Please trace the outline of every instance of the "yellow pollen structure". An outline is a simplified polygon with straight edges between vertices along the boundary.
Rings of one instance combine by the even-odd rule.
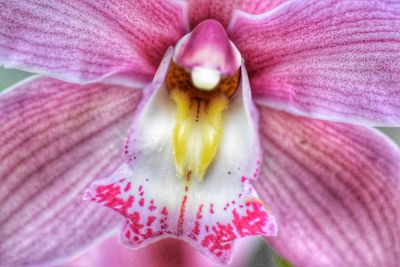
[[[176,104],[176,121],[173,134],[173,150],[177,174],[181,177],[195,177],[200,180],[203,180],[207,170],[211,164],[217,153],[222,136],[223,120],[223,111],[228,108],[230,97],[234,94],[237,89],[239,81],[239,72],[232,76],[222,78],[218,86],[211,91],[198,90],[191,81],[189,72],[174,63],[171,63],[166,82],[167,88],[172,99]]]

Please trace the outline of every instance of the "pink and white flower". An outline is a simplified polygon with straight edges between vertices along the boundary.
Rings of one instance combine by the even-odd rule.
[[[7,90],[0,97],[0,209],[0,264],[13,265],[63,262],[110,233],[123,221],[117,213],[81,199],[85,190],[85,198],[111,207],[126,218],[120,237],[125,245],[136,248],[170,235],[185,240],[206,255],[219,262],[229,262],[235,239],[251,235],[272,236],[268,240],[272,247],[297,266],[396,266],[400,250],[400,212],[399,208],[400,150],[370,126],[399,126],[400,119],[400,3],[396,1],[331,0],[225,1],[138,1],[118,0],[111,4],[107,1],[0,1],[0,62],[6,66],[49,75],[34,77]]]

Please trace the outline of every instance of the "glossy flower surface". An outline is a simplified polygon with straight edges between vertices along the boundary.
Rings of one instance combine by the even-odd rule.
[[[400,5],[395,1],[299,1],[117,1],[111,4],[106,1],[0,1],[0,62],[7,66],[46,74],[52,77],[35,77],[4,92],[0,99],[1,185],[0,264],[37,264],[69,257],[113,229],[122,219],[111,211],[79,199],[86,187],[94,180],[84,197],[115,209],[127,219],[121,235],[123,243],[136,247],[170,235],[183,239],[216,261],[229,262],[233,240],[246,235],[275,235],[279,224],[279,236],[267,239],[277,251],[298,266],[396,266],[400,250],[399,199],[400,153],[397,147],[369,126],[395,126],[400,124]],[[226,79],[230,80],[234,89],[232,94],[214,93],[227,86]],[[191,86],[203,92],[191,93],[180,85],[189,78]],[[186,75],[168,79],[175,65]]]

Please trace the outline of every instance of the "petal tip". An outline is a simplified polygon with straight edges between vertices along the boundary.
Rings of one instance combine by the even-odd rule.
[[[188,34],[179,41],[176,47],[176,52],[174,58],[177,63],[185,68],[192,69],[196,67],[200,67],[208,69],[214,69],[224,75],[230,75],[236,73],[240,66],[242,61],[240,53],[235,46],[230,40],[223,26],[216,20],[209,19],[201,22],[192,32]]]

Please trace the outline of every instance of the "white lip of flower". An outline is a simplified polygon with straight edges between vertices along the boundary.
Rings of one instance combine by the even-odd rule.
[[[121,243],[133,248],[138,248],[164,237],[172,236],[185,240],[209,257],[221,263],[229,263],[235,239],[254,235],[273,236],[277,234],[277,227],[275,219],[266,208],[258,197],[249,179],[256,179],[260,171],[261,157],[257,128],[257,113],[253,104],[245,65],[238,66],[236,74],[221,73],[220,81],[213,90],[199,90],[194,86],[191,73],[192,68],[176,64],[173,59],[174,50],[169,48],[152,82],[145,90],[143,101],[137,111],[138,115],[133,123],[125,148],[126,161],[107,178],[95,181],[86,192],[85,199],[100,203],[117,211],[127,218],[120,235]],[[199,26],[206,30],[210,27],[216,27],[216,22],[207,22]],[[223,26],[215,28],[219,36],[224,33]],[[203,68],[217,69],[208,64],[204,64]]]
[[[194,85],[196,87],[201,90],[208,91],[212,90],[219,84],[221,77],[220,72],[217,70],[201,67],[196,67],[192,70],[191,74],[191,78]]]

